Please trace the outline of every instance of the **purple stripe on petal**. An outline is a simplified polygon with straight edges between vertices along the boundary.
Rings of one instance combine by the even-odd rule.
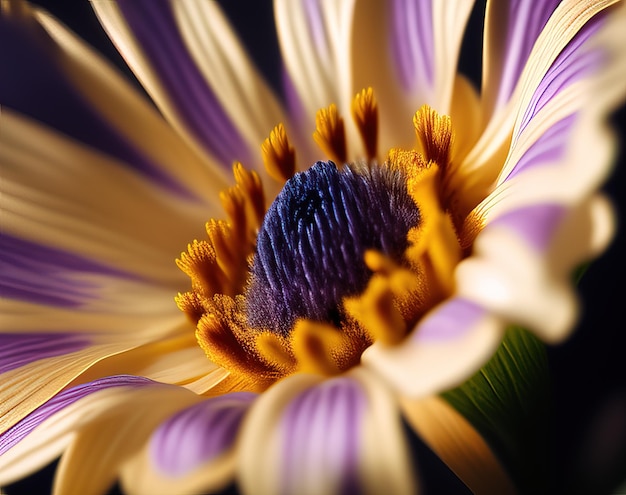
[[[140,387],[156,383],[146,378],[128,375],[119,375],[99,379],[88,383],[79,385],[63,391],[53,397],[30,414],[0,435],[0,456],[22,440],[38,426],[55,414],[79,400],[93,393],[113,387]]]
[[[597,71],[602,66],[605,57],[597,50],[590,50],[587,43],[601,28],[605,18],[603,14],[598,14],[583,27],[557,57],[535,91],[525,112],[520,128],[519,133],[523,131],[535,115],[556,95],[575,82],[587,77]]]
[[[506,181],[516,176],[521,172],[543,165],[553,164],[563,158],[576,120],[576,115],[572,114],[556,123],[537,139],[522,156],[507,177]]]
[[[207,149],[221,161],[224,166],[230,167],[233,161],[251,161],[245,143],[192,59],[179,32],[170,3],[166,0],[125,0],[119,2],[119,6],[135,37],[158,75],[170,98],[192,133],[202,142]]]
[[[68,354],[78,351],[89,346],[91,342],[86,335],[81,334],[57,332],[53,333],[25,333],[0,333],[0,374],[21,367],[38,360]]]
[[[304,7],[307,14],[307,20],[311,36],[318,52],[327,54],[329,50],[328,49],[326,31],[321,6],[318,0],[305,0]]]
[[[457,297],[446,302],[422,323],[414,333],[412,338],[422,340],[426,340],[432,342],[453,340],[462,336],[484,315],[485,311],[482,307],[468,300]]]
[[[429,87],[433,84],[435,72],[433,22],[432,5],[431,0],[426,0],[417,2],[413,0],[393,0],[391,4],[391,11],[389,31],[391,38],[391,50],[402,86],[408,91],[414,90],[424,85]]]
[[[0,281],[0,297],[23,300],[35,303],[67,307],[77,306],[95,296],[96,285],[92,282],[77,279],[78,274],[100,274],[127,278],[131,275],[77,255],[0,233],[0,270],[2,274]]]
[[[518,0],[510,2],[508,16],[506,20],[507,26],[507,34],[505,42],[504,59],[500,86],[497,101],[497,106],[506,103],[511,95],[537,38],[543,29],[548,20],[560,2],[560,0]],[[502,19],[494,19],[494,22],[502,22]]]
[[[525,207],[509,212],[494,220],[491,225],[502,225],[518,234],[535,250],[540,251],[546,249],[556,229],[563,218],[565,213],[565,207],[557,204],[539,204]]]
[[[157,469],[172,477],[181,476],[230,449],[237,435],[241,421],[244,415],[257,396],[255,393],[239,392],[212,398],[181,411],[163,423],[154,433],[151,439],[149,449],[151,459]]]
[[[321,384],[307,390],[292,401],[285,410],[282,423],[284,443],[282,474],[283,493],[296,493],[303,480],[311,480],[319,475],[337,482],[341,492],[348,494],[360,492],[358,469],[361,430],[363,417],[367,404],[366,393],[358,383],[349,378],[338,378]]]
[[[85,98],[81,95],[55,62],[58,55],[45,39],[33,35],[45,36],[42,32],[33,33],[9,18],[0,16],[0,84],[0,104],[24,114],[80,141],[118,160],[174,193],[187,198],[192,198],[191,192],[158,167],[119,132],[108,123]]]

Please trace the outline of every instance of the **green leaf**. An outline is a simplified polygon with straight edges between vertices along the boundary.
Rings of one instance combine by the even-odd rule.
[[[520,328],[513,327],[508,329],[499,349],[487,364],[476,374],[460,386],[441,395],[478,430],[497,454],[521,493],[539,494],[547,486],[548,426],[551,411],[550,398],[550,384],[547,357],[544,345],[530,333]]]

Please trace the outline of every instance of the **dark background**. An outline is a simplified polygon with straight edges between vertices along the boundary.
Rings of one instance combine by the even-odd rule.
[[[593,494],[616,494],[616,487],[626,481],[626,393],[624,339],[625,322],[623,282],[626,274],[621,258],[626,251],[626,242],[621,227],[616,238],[607,252],[591,266],[579,285],[583,306],[583,315],[575,334],[565,344],[548,348],[553,383],[554,411],[550,420],[554,453],[550,493]],[[269,83],[278,87],[279,62],[270,1],[221,1]],[[53,0],[37,0],[37,4],[44,6],[113,62],[140,89],[139,85],[101,28],[88,2],[60,2]],[[461,58],[461,70],[478,83],[480,79],[481,18],[484,2],[479,1],[471,20]],[[418,447],[420,464],[429,466],[423,471],[427,493],[465,493],[454,479],[445,481],[451,476],[423,447]],[[616,205],[619,223],[626,218],[625,185],[626,153],[621,149],[613,175],[604,188]],[[6,489],[8,495],[48,493],[53,470],[52,466],[37,475]],[[621,143],[626,143],[626,107],[621,107],[613,117]]]

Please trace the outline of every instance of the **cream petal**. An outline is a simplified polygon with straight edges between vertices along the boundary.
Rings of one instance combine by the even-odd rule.
[[[213,90],[232,121],[246,123],[239,128],[250,149],[258,151],[262,142],[268,137],[270,130],[280,122],[288,123],[279,103],[252,63],[217,2],[188,2],[172,2],[173,13],[182,36],[190,53],[202,74]],[[249,163],[249,167],[258,167],[262,172],[261,159]]]
[[[437,396],[424,399],[402,401],[402,408],[406,419],[416,432],[475,494],[488,495],[511,494],[516,493],[516,489],[499,460],[483,438],[470,423],[445,401]]]
[[[260,397],[245,420],[239,445],[240,454],[238,480],[244,493],[264,494],[277,493],[362,493],[416,493],[416,481],[396,402],[388,389],[364,369],[357,368],[344,375],[329,380],[319,376],[297,374],[277,383]]]
[[[250,162],[253,150],[247,147],[239,128],[246,123],[231,120],[214,90],[205,79],[192,58],[179,30],[172,6],[173,2],[163,2],[156,4],[149,2],[122,2],[93,0],[92,4],[101,23],[135,74],[164,116],[192,147],[207,154],[227,171],[233,161]]]
[[[0,387],[0,418],[3,432],[26,416],[61,390],[77,376],[96,362],[140,344],[140,342],[128,340],[112,343],[104,343],[90,346],[84,349],[58,356],[41,359],[4,373]]]
[[[124,490],[130,494],[164,494],[177,493],[181,494],[212,493],[222,489],[233,480],[236,460],[236,441],[241,420],[256,398],[257,394],[242,392],[238,392],[208,399],[178,412],[161,423],[152,433],[149,440],[136,457],[123,467],[121,481]]]
[[[509,100],[534,44],[548,20],[558,4],[558,0],[527,1],[523,0],[510,0],[508,1],[488,1],[485,17],[485,32],[482,94],[484,95],[484,117],[488,118]]]
[[[331,103],[337,105],[339,115],[344,119],[349,160],[365,156],[358,132],[351,118],[351,102],[357,91],[353,87],[351,70],[351,47],[354,43],[351,36],[359,27],[353,18],[355,11],[355,0],[313,2],[304,0],[275,0],[274,9],[278,38],[285,68],[285,92],[294,132],[294,140],[297,147],[300,167],[307,167],[321,159],[328,159],[312,141],[311,136],[315,128],[315,115],[319,109],[327,108]]]
[[[61,393],[39,408],[27,418],[0,435],[0,483],[4,485],[22,477],[50,462],[62,452],[71,442],[73,433],[83,425],[129,399],[138,388],[144,387],[151,382],[138,377],[120,376],[106,378],[89,384],[72,388]]]
[[[465,26],[473,6],[473,1],[463,0],[448,2],[427,1],[418,3],[401,1],[385,2],[374,0],[360,0],[355,7],[352,50],[353,92],[372,86],[379,104],[380,120],[380,148],[384,154],[391,147],[413,148],[415,141],[414,129],[411,124],[413,115],[426,102],[441,113],[448,114],[450,109],[459,53]]]
[[[542,339],[549,342],[558,342],[564,339],[572,329],[578,313],[577,299],[572,289],[571,276],[575,266],[595,255],[607,245],[613,231],[613,215],[607,201],[600,197],[593,197],[580,205],[568,209],[562,208],[558,215],[536,216],[520,223],[520,218],[512,215],[504,216],[488,225],[475,241],[475,254],[461,263],[457,269],[457,284],[459,293],[509,322],[521,325],[534,331]]]
[[[625,89],[623,84],[626,59],[621,48],[626,41],[623,28],[624,6],[620,5],[608,9],[606,15],[601,12],[616,2],[604,1],[591,3],[564,1],[558,6],[538,37],[509,102],[493,115],[480,139],[461,165],[458,183],[459,190],[463,190],[469,204],[478,202],[495,182],[503,182],[519,160],[537,140],[563,119],[574,114],[581,120],[596,119],[594,125],[604,121],[604,114],[623,97]],[[606,167],[590,167],[602,174]],[[577,140],[567,135],[568,142],[573,145]]]
[[[362,354],[363,365],[385,379],[390,386],[403,396],[411,398],[421,398],[458,385],[487,362],[501,341],[504,329],[504,322],[484,307],[465,297],[456,296],[446,301],[431,310],[401,344],[390,347],[376,342]]]
[[[23,34],[34,48],[27,52],[28,56],[20,60],[20,69],[35,65],[39,72],[44,65],[49,73],[41,74],[45,82],[27,81],[32,91],[42,90],[32,102],[47,95],[47,83],[58,92],[49,95],[48,103],[40,103],[40,107],[54,107],[50,100],[62,106],[65,93],[76,98],[77,104],[71,107],[63,107],[66,113],[55,111],[45,119],[51,126],[62,128],[79,139],[85,138],[101,150],[114,156],[123,155],[122,159],[128,158],[131,165],[141,167],[152,174],[152,178],[176,191],[198,198],[214,195],[225,183],[226,175],[204,156],[193,151],[168,125],[148,102],[101,56],[54,18],[42,10],[33,9],[29,17],[43,29],[35,36],[31,26],[25,26],[27,19],[12,23],[22,27]],[[83,116],[71,112],[83,109]],[[37,118],[38,112],[36,108],[32,117]],[[12,107],[20,112],[20,105]],[[15,51],[19,54],[21,49],[16,47]],[[35,53],[40,58],[34,59]],[[49,82],[48,77],[55,78]],[[14,74],[22,73],[16,70]]]
[[[187,336],[188,341],[192,339],[193,329],[183,314],[172,305],[170,310],[157,307],[160,299],[154,299],[147,293],[148,305],[142,309],[133,313],[133,305],[111,305],[102,310],[77,306],[57,307],[5,299],[0,300],[0,311],[3,315],[0,341],[6,346],[3,350],[0,415],[4,429],[18,421],[70,383],[80,383],[86,380],[81,376],[92,367],[117,370],[111,365],[98,365],[111,358],[115,364],[118,360],[117,355],[151,343],[158,349],[160,342]],[[133,366],[156,376],[180,379],[190,382],[202,379],[205,383],[210,375],[215,383],[221,378],[205,358],[200,368],[194,370],[170,368],[176,360],[158,364],[159,352],[154,352],[142,361],[133,362]],[[98,378],[103,375],[93,371],[90,375]],[[209,374],[199,376],[204,370]],[[181,376],[185,370],[187,377]]]
[[[318,109],[325,108],[331,103],[335,103],[343,115],[349,115],[350,104],[353,96],[349,71],[344,70],[350,66],[350,37],[353,29],[352,20],[354,0],[312,2],[302,1],[276,0],[274,6],[278,37],[283,58],[291,80],[305,110],[306,125],[312,126],[314,116]]]
[[[175,266],[174,259],[194,237],[202,238],[205,220],[218,209],[197,201],[188,201],[169,195],[117,162],[5,109],[2,114],[2,132],[0,136],[0,159],[3,164],[3,179],[0,186],[3,196],[2,208],[3,228],[10,235],[90,258],[115,268],[166,284],[180,284],[184,277]]]
[[[160,382],[182,386],[198,394],[204,394],[228,376],[229,372],[212,363],[198,345],[193,332],[193,328],[189,328],[186,333],[148,343],[100,361],[80,375],[71,385],[95,380],[101,377],[122,374],[141,376]]]
[[[200,397],[182,388],[154,384],[126,391],[116,404],[102,404],[100,410],[91,416],[84,417],[85,404],[77,403],[76,413],[81,415],[80,420],[74,416],[71,428],[77,433],[61,457],[54,485],[54,495],[81,493],[102,493],[112,484],[125,464],[141,451],[155,429],[173,414],[202,400]]]

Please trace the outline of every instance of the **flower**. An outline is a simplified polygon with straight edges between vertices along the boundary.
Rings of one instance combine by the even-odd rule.
[[[62,454],[56,492],[105,491],[118,476],[129,493],[189,493],[222,488],[236,477],[244,493],[364,491],[412,493],[418,485],[399,411],[418,431],[449,414],[455,426],[465,423],[438,399],[419,400],[459,384],[488,360],[511,322],[525,326],[550,343],[565,339],[578,309],[569,281],[573,267],[601,251],[612,234],[612,211],[597,190],[610,165],[614,142],[605,127],[606,114],[624,97],[623,2],[488,2],[481,96],[456,69],[462,35],[473,2],[275,2],[275,17],[284,65],[284,92],[279,98],[259,75],[215,2],[93,2],[98,17],[165,120],[102,59],[47,13],[16,1],[2,3],[2,65],[44,80],[54,98],[0,81],[2,112],[3,213],[2,258],[8,273],[2,283],[0,484],[15,480]],[[298,225],[281,221],[307,218],[315,235],[327,234],[320,259],[310,236],[290,239],[298,249],[278,245]],[[340,277],[330,278],[303,264],[313,259],[322,264],[343,255]],[[287,286],[296,275],[307,279],[310,294],[289,292],[282,305],[273,288]],[[192,288],[172,260],[190,243],[178,264],[192,280]],[[333,244],[348,231],[355,245]],[[227,170],[234,160],[235,186],[230,186]],[[178,292],[177,304],[192,318],[192,325],[171,301]],[[489,449],[476,437],[464,446]],[[265,215],[265,196],[277,198]],[[327,211],[339,203],[336,224]],[[321,305],[326,290],[339,294]],[[293,214],[319,201],[320,208]]]

